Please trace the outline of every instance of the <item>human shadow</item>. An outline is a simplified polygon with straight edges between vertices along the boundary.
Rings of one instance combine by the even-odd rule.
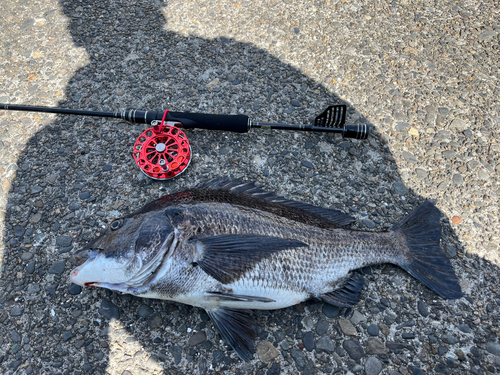
[[[142,175],[131,157],[132,144],[144,128],[113,120],[60,116],[31,139],[19,159],[19,172],[12,185],[6,220],[6,254],[3,265],[1,302],[5,307],[0,323],[15,330],[1,339],[11,349],[1,358],[7,373],[137,373],[156,370],[174,373],[250,372],[276,374],[285,368],[308,373],[354,370],[366,363],[366,356],[377,356],[379,363],[429,368],[422,359],[407,359],[419,347],[432,356],[440,345],[452,345],[443,338],[450,325],[434,326],[429,334],[437,341],[408,342],[390,330],[412,320],[420,327],[430,321],[448,317],[454,322],[475,329],[474,316],[453,316],[453,312],[468,308],[476,302],[469,294],[482,285],[471,281],[465,289],[466,297],[456,302],[442,300],[401,270],[390,266],[363,270],[369,282],[356,308],[343,310],[315,301],[282,310],[256,312],[258,353],[251,363],[243,363],[221,340],[204,311],[188,306],[156,300],[146,300],[101,289],[80,288],[69,283],[68,273],[75,265],[70,255],[105,228],[113,217],[125,215],[162,195],[192,187],[198,182],[218,176],[243,177],[260,182],[264,188],[300,201],[338,208],[357,217],[356,229],[385,230],[425,199],[403,185],[396,165],[384,140],[361,113],[320,84],[260,48],[227,38],[209,39],[183,36],[163,29],[166,22],[160,6],[151,1],[107,0],[96,2],[86,0],[77,2],[60,1],[75,44],[86,49],[90,62],[76,72],[66,88],[66,97],[58,107],[110,111],[128,108],[216,113],[249,114],[257,120],[293,123],[309,121],[329,104],[348,104],[350,121],[368,124],[373,128],[369,141],[351,141],[324,134],[258,130],[242,135],[225,132],[187,131],[194,157],[189,169],[179,178],[162,182],[151,180]],[[456,269],[466,272],[459,242],[446,219],[443,244]],[[358,323],[351,337],[339,322],[342,317]],[[457,362],[457,371],[467,371],[476,357],[485,353],[479,343],[478,355],[469,361]],[[389,332],[372,337],[366,331],[374,323]],[[483,260],[471,258],[483,264],[484,272],[499,272],[496,266]],[[469,341],[466,331],[454,334],[462,344]],[[472,275],[458,275],[463,280]]]

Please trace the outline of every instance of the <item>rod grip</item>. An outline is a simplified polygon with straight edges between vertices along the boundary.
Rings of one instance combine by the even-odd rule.
[[[365,139],[367,139],[369,135],[369,129],[368,125],[364,124],[347,124],[346,126],[345,124],[342,134],[344,138]]]
[[[199,113],[179,112],[175,112],[169,111],[166,116],[166,120],[180,122],[183,128],[195,128],[213,130],[219,130],[243,133],[248,132],[250,128],[248,115],[220,115]]]

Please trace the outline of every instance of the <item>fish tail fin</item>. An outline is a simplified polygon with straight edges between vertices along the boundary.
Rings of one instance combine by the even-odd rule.
[[[400,222],[390,229],[394,232],[398,232],[404,236],[409,250],[403,260],[397,263],[401,267],[429,288],[444,298],[456,299],[462,296],[461,288],[453,268],[440,246],[440,242],[442,229],[440,220],[441,216],[441,211],[434,205],[432,201],[426,201],[418,207]]]

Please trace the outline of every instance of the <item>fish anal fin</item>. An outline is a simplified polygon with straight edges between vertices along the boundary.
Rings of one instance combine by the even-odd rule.
[[[326,293],[321,295],[320,298],[325,302],[336,306],[343,307],[352,307],[357,304],[360,298],[361,292],[364,285],[364,279],[362,275],[358,273],[354,273],[351,277],[344,282],[340,287],[331,292]]]
[[[198,249],[199,258],[193,260],[193,264],[200,266],[206,273],[223,284],[228,284],[242,276],[247,271],[253,268],[257,262],[270,256],[274,253],[281,250],[300,247],[307,247],[308,245],[300,241],[275,237],[256,235],[235,235],[227,234],[225,235],[197,238],[191,240]]]
[[[240,358],[246,361],[250,361],[253,357],[254,351],[254,343],[255,333],[254,322],[249,313],[245,310],[225,308],[219,308],[212,311],[206,310],[208,314],[219,331],[224,340],[233,348]]]

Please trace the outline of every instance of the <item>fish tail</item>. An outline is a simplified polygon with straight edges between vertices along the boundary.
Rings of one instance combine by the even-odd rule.
[[[425,285],[442,297],[456,299],[462,296],[461,288],[452,266],[440,246],[440,242],[442,231],[440,219],[441,217],[441,211],[430,201],[426,201],[418,207],[400,222],[392,227],[391,230],[402,235],[405,239],[409,250],[397,264]]]

